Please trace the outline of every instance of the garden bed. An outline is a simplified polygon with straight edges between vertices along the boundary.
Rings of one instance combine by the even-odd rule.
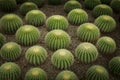
[[[120,77],[113,75],[108,68],[108,64],[111,59],[116,56],[120,55],[120,23],[118,22],[119,14],[115,13],[114,12],[113,16],[117,23],[117,27],[116,28],[113,32],[109,33],[101,33],[101,36],[109,36],[113,38],[116,42],[117,46],[117,50],[111,55],[106,56],[99,54],[99,56],[95,62],[89,64],[85,64],[81,63],[75,58],[75,61],[73,65],[68,69],[72,71],[79,77],[80,80],[85,80],[85,74],[88,69],[89,68],[93,65],[101,65],[106,68],[109,72],[110,78],[109,80],[120,80]],[[37,67],[39,67],[45,70],[48,76],[48,80],[55,80],[56,77],[59,72],[63,70],[59,69],[58,69],[53,66],[51,62],[51,57],[54,51],[49,50],[45,43],[45,39],[44,41],[45,36],[49,31],[47,30],[46,25],[42,25],[44,26],[37,27],[41,32],[41,37],[39,41],[36,45],[38,45],[42,46],[47,50],[48,54],[47,60],[42,64],[38,66]],[[44,5],[44,6],[39,9],[42,11],[46,14],[47,18],[53,15],[62,15],[66,17],[67,19],[67,13],[65,13],[64,8],[64,3],[60,5],[49,5],[46,1]],[[16,63],[21,67],[22,73],[21,78],[18,80],[24,80],[24,77],[26,73],[30,68],[35,67],[35,66],[32,65],[28,63],[25,59],[25,54],[26,50],[31,46],[28,47],[22,46],[22,54],[20,58],[15,61],[15,63]],[[76,34],[77,28],[80,26],[76,26],[69,24],[69,26],[67,30],[65,31],[71,36],[72,42],[72,43],[67,49],[71,51],[74,55],[75,48],[82,42],[77,38]],[[83,1],[80,1],[82,5],[84,10],[87,11],[87,12],[89,16],[89,21],[87,21],[93,23],[95,19],[92,15],[92,10],[88,10],[84,8],[84,4]],[[15,35],[8,35],[4,34],[6,38],[6,42],[12,42],[10,41],[16,42]],[[18,11],[12,12],[18,15],[23,19],[25,25],[26,23],[24,17],[25,16],[20,15],[19,9],[16,10]],[[3,60],[0,57],[0,65],[1,65],[7,61]],[[0,12],[0,18],[5,14],[7,13]],[[20,6],[19,4],[18,7]],[[96,43],[95,41],[94,44]]]

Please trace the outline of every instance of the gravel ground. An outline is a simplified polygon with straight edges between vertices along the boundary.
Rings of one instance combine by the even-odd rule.
[[[108,56],[104,56],[100,54],[99,55],[99,56],[95,62],[89,64],[85,64],[78,62],[79,61],[75,58],[76,59],[74,63],[69,69],[70,70],[71,70],[76,73],[76,74],[79,78],[81,80],[85,80],[85,74],[89,67],[93,65],[101,65],[105,67],[109,72],[110,76],[110,79],[108,80],[120,80],[120,77],[116,76],[111,73],[110,72],[108,68],[108,64],[111,58],[115,57],[116,56],[120,55],[120,25],[119,27],[120,23],[118,21],[118,16],[119,14],[114,13],[113,17],[114,17],[117,23],[117,29],[110,33],[101,33],[101,36],[109,36],[113,38],[116,42],[117,46],[117,49],[115,53],[113,53],[113,55]],[[39,67],[45,70],[47,73],[49,80],[55,80],[55,78],[60,71],[63,71],[56,68],[52,65],[51,60],[50,60],[52,55],[54,51],[49,50],[45,44],[44,38],[48,31],[47,32],[46,25],[44,25],[37,28],[41,31],[41,38],[37,44],[37,45],[41,45],[42,46],[46,49],[48,53],[48,57],[46,61],[41,65],[35,67]],[[64,11],[64,4],[58,5],[59,6],[48,5],[46,1],[45,4],[42,8],[39,9],[42,10],[46,15],[48,19],[49,16],[56,15],[63,15],[63,16],[67,17],[67,15]],[[16,63],[21,67],[22,73],[21,78],[18,80],[24,80],[24,78],[26,71],[27,71],[31,68],[36,66],[34,66],[28,63],[27,62],[25,59],[25,54],[26,50],[31,46],[27,47],[22,46],[22,53],[21,57],[17,60],[14,62]],[[74,55],[74,51],[77,46],[78,45],[82,42],[77,39],[76,33],[78,26],[76,26],[69,24],[69,28],[65,31],[71,36],[72,40],[72,44],[68,47],[68,51],[69,49]],[[82,0],[81,3],[83,5],[83,9],[89,14],[89,21],[87,22],[92,22],[93,24],[94,20],[94,19],[92,15],[92,11],[84,9],[84,4]],[[16,42],[15,37],[15,35],[7,35],[3,34],[6,36],[6,41],[8,42],[12,41]],[[18,10],[14,12],[14,13],[18,15],[23,19],[25,25],[27,23],[24,20],[24,16],[21,16],[19,12],[19,8]],[[0,65],[1,65],[5,62],[7,61],[3,60],[0,57]],[[0,12],[0,18],[5,14],[7,13]],[[19,7],[21,5],[18,5],[18,9]],[[95,42],[94,43],[95,45]]]

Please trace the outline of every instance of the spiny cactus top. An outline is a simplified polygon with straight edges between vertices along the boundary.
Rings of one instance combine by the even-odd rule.
[[[5,44],[1,47],[0,52],[0,56],[4,59],[8,61],[12,61],[15,60],[20,57],[21,53],[22,49],[21,51],[21,46],[14,42],[9,42]]]
[[[99,39],[98,40],[96,44],[97,47],[99,51],[103,54],[111,54],[115,52],[116,48],[116,42],[110,37],[104,36]]]
[[[78,37],[81,41],[92,42],[96,41],[100,36],[100,31],[97,26],[91,23],[85,23],[81,25],[80,26],[77,30],[77,35]]]
[[[29,0],[27,1],[32,2],[36,4],[37,4],[38,7],[42,7],[43,3],[44,5],[44,0]]]
[[[67,13],[74,9],[81,8],[82,8],[82,5],[76,0],[69,0],[71,1],[67,1],[64,6],[65,13],[66,11]]]
[[[0,68],[0,80],[18,80],[21,74],[21,70],[19,66],[16,64],[12,62],[7,62],[3,64],[2,64]]]
[[[94,17],[98,17],[102,15],[110,15],[110,17],[113,13],[113,11],[111,7],[105,4],[99,4],[101,5],[97,5],[93,10],[93,13]]]
[[[120,0],[112,0],[110,4],[110,5],[115,12],[120,12]]]
[[[16,34],[16,38],[17,42],[21,44],[21,45],[28,46],[35,44],[40,38],[40,34],[41,34],[39,30],[34,26],[30,25],[25,25],[21,27],[17,30]]]
[[[102,32],[112,32],[116,27],[116,21],[114,20],[115,19],[110,16],[106,15],[101,15],[103,16],[100,16],[96,19],[94,23],[101,31]]]
[[[74,57],[71,52],[65,49],[60,49],[55,52],[54,53],[52,56],[51,60],[53,65],[58,68],[62,69],[66,69],[70,67],[74,62]]]
[[[25,19],[29,25],[30,24],[33,25],[37,27],[41,26],[45,23],[46,19],[46,16],[42,11],[38,10],[32,10],[30,11],[26,14]]]
[[[20,7],[20,12],[22,15],[26,15],[26,13],[32,10],[37,10],[38,8],[38,7],[35,3],[31,2],[27,2],[23,3]]]
[[[0,9],[5,12],[12,12],[16,10],[17,5],[16,0],[0,0]]]
[[[21,18],[15,14],[7,14],[3,16],[2,17],[0,20],[1,27],[4,33],[9,34],[14,34],[18,29],[19,28],[23,25],[23,22]]]
[[[47,74],[46,73],[43,69],[39,68],[32,68],[29,70],[28,71],[25,76],[24,80],[49,80],[47,78]]]
[[[88,9],[92,9],[96,6],[102,3],[101,2],[100,0],[85,0],[85,7]]]
[[[37,46],[30,47],[26,52],[25,57],[28,62],[35,65],[38,65],[42,63],[46,60],[47,56],[47,52],[43,47],[39,46],[35,45]]]
[[[55,50],[59,49],[66,48],[70,45],[71,41],[71,38],[65,31],[61,30],[51,30],[53,31],[48,32],[46,36],[45,37],[45,41],[47,45],[51,50]]]
[[[78,45],[75,51],[75,54],[78,59],[82,62],[84,63],[88,63],[92,62],[96,60],[98,56],[98,52],[96,47],[92,44],[91,43],[83,42],[85,43],[80,43],[82,44]]]
[[[55,80],[79,80],[75,73],[71,71],[65,70],[63,71],[61,71],[57,76]]]
[[[88,14],[86,13],[87,12],[82,9],[74,9],[70,11],[67,17],[69,22],[74,25],[79,25],[88,21]]]
[[[46,22],[46,27],[47,25],[48,30],[59,29],[66,30],[68,27],[68,23],[67,19],[63,16],[59,15],[54,15],[50,17],[49,17]]]
[[[99,65],[95,65],[91,67],[90,67],[87,72],[86,75],[86,79],[89,80],[109,80],[109,75],[107,70],[103,67]]]
[[[118,56],[113,58],[112,58],[109,63],[109,68],[111,71],[113,73],[117,75],[120,75],[120,56]]]

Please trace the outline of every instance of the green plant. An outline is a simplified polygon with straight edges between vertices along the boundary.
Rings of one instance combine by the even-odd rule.
[[[116,21],[114,20],[115,19],[110,16],[106,15],[101,15],[103,16],[100,16],[95,20],[94,24],[103,32],[112,32],[116,27]]]
[[[48,0],[49,4],[56,5],[61,4],[61,0]]]
[[[2,64],[0,68],[0,80],[15,80],[19,79],[20,75],[21,75],[21,71],[20,67],[16,64],[12,62],[7,62],[3,64]]]
[[[59,15],[54,15],[50,17],[49,17],[46,22],[46,27],[47,25],[48,30],[60,29],[65,30],[68,28],[68,23],[67,19],[63,16]]]
[[[110,5],[115,12],[120,12],[120,0],[112,0]]]
[[[91,10],[96,6],[102,3],[101,2],[100,0],[85,0],[84,4],[85,2],[85,6],[87,9],[91,9]]]
[[[73,9],[73,10],[69,12],[68,16],[68,20],[71,24],[78,25],[79,25],[88,21],[88,14],[82,9]]]
[[[112,58],[109,63],[109,68],[111,71],[113,73],[117,75],[120,75],[120,57],[118,56],[113,58]]]
[[[16,0],[0,0],[0,10],[4,11],[5,12],[11,12],[15,10],[17,6]]]
[[[21,49],[20,45],[16,44],[18,43],[13,42],[9,42],[5,44],[1,47],[0,54],[0,56],[4,59],[8,61],[12,61],[15,60],[20,57],[22,49],[21,51]]]
[[[38,10],[32,10],[30,11],[26,14],[25,19],[29,25],[30,24],[36,26],[41,26],[45,23],[46,19],[46,16],[42,11]]]
[[[100,0],[102,4],[110,4],[112,0]]]
[[[96,45],[99,51],[104,54],[113,54],[111,53],[115,52],[116,48],[116,44],[114,40],[112,38],[105,36],[103,37],[102,37],[97,41]]]
[[[78,8],[82,8],[82,6],[78,1],[74,0],[69,0],[71,1],[67,1],[64,6],[65,13],[66,11],[67,13],[74,9]]]
[[[100,36],[100,31],[97,27],[97,26],[91,23],[85,23],[81,25],[80,25],[78,29],[77,30],[77,35],[78,37],[81,41],[92,42],[96,41]]]
[[[48,33],[47,34],[45,37],[45,42],[47,45],[51,50],[55,50],[63,48],[67,48],[71,42],[71,38],[70,37],[65,31],[61,30],[53,30]]]
[[[93,10],[93,16],[95,17],[99,17],[101,15],[110,15],[110,17],[113,13],[112,8],[105,4],[99,4],[101,5],[97,5]]]
[[[47,80],[47,75],[45,71],[43,69],[39,68],[31,68],[26,74],[24,80]]]
[[[28,0],[29,2],[33,2],[34,3],[39,7],[41,7],[43,5],[44,1],[45,0]]]
[[[4,35],[0,33],[0,50],[1,48],[4,44],[6,40],[5,36]]]
[[[57,76],[55,80],[79,80],[75,73],[71,71],[65,70],[63,71],[61,71]]]
[[[16,0],[17,4],[20,4],[28,1],[29,0]]]
[[[91,67],[90,67],[87,72],[86,75],[86,79],[89,80],[109,80],[109,75],[107,70],[103,67],[99,65],[95,65]]]
[[[17,30],[16,34],[16,38],[17,42],[19,42],[21,45],[28,46],[35,44],[39,39],[40,38],[40,34],[41,34],[39,30],[35,27],[31,25],[25,25],[21,27]]]
[[[26,15],[26,13],[32,10],[37,10],[38,8],[38,7],[35,3],[31,2],[24,2],[20,7],[20,12],[22,15]]]
[[[69,51],[65,49],[60,49],[56,51],[55,51],[53,55],[52,56],[51,60],[53,65],[58,68],[61,69],[66,69],[71,66],[74,62],[74,58],[73,54]]]
[[[39,46],[32,46],[34,47],[30,47],[26,52],[25,57],[28,62],[35,65],[38,65],[42,63],[46,60],[47,56],[47,52],[43,47]]]
[[[96,47],[92,44],[90,43],[85,42],[80,44],[79,44],[75,50],[75,55],[79,61],[83,62],[84,63],[90,63],[96,60],[98,56],[98,52]]]
[[[23,25],[23,22],[21,18],[15,14],[6,14],[8,15],[4,15],[0,20],[0,22],[3,32],[7,34],[14,34],[18,29],[19,28]]]

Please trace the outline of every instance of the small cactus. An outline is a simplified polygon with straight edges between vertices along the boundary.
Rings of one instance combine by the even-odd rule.
[[[65,49],[60,49],[55,52],[54,53],[52,56],[51,60],[53,65],[58,68],[63,69],[69,68],[74,62],[74,57],[71,52]]]

